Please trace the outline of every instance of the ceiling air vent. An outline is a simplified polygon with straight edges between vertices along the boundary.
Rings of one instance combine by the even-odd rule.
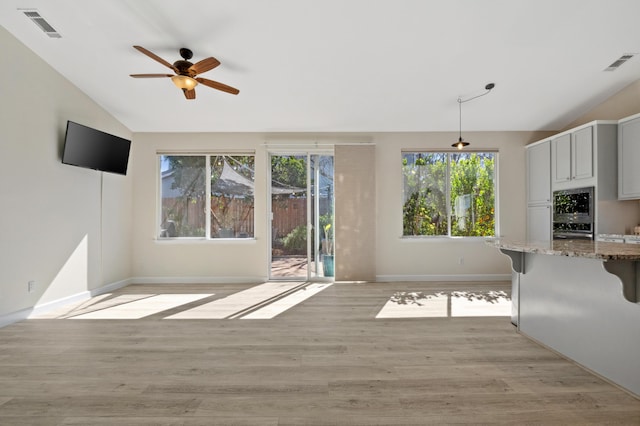
[[[619,67],[630,59],[635,55],[633,54],[624,54],[605,69],[604,71],[614,71],[619,68]]]
[[[61,38],[61,35],[43,18],[41,16],[37,11],[32,10],[22,12],[29,18],[42,30],[51,38]]]

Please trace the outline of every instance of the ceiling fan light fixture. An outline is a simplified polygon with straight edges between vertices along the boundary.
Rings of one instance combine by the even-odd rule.
[[[194,78],[184,75],[177,75],[170,77],[175,86],[181,89],[188,90],[193,90],[197,86],[198,82]]]

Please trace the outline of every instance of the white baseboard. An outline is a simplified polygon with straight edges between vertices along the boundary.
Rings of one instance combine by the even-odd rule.
[[[228,284],[243,284],[262,283],[268,281],[267,277],[253,276],[248,276],[244,277],[135,277],[130,280],[132,284]]]
[[[0,328],[4,327],[17,322],[36,316],[41,315],[60,308],[72,303],[78,303],[87,300],[91,297],[110,292],[127,285],[131,284],[131,279],[127,279],[105,285],[98,288],[78,293],[28,308],[8,314],[0,316]]]
[[[0,328],[5,327],[12,324],[23,320],[28,318],[31,313],[33,312],[33,308],[29,308],[18,311],[12,313],[0,316]]]
[[[434,282],[432,281],[458,282],[470,282],[477,281],[481,282],[496,281],[511,281],[513,275],[509,274],[461,274],[457,275],[376,275],[376,282],[400,282],[405,281],[409,282],[422,281]]]
[[[110,292],[114,291],[120,288],[124,287],[133,283],[133,281],[130,277],[129,279],[127,279],[108,284],[102,286],[96,289],[90,291],[92,297]]]

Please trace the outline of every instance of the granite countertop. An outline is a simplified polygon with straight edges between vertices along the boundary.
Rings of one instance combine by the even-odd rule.
[[[515,241],[501,238],[487,241],[488,244],[501,249],[529,253],[534,253],[560,256],[590,258],[604,260],[640,260],[640,244],[631,244],[608,242],[581,240],[554,240],[550,242],[532,241]]]

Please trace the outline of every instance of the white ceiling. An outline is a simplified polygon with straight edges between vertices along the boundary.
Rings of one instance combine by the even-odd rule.
[[[467,98],[482,93],[485,85],[493,81],[497,87],[487,96],[462,104],[462,130],[558,130],[640,77],[640,54],[614,72],[602,71],[622,54],[640,52],[640,0],[199,0],[183,1],[167,0],[1,0],[0,24],[134,132],[248,131],[253,132],[297,132],[458,131],[459,122],[457,97]],[[169,79],[132,79],[130,73],[165,73],[171,71],[132,48],[139,44],[170,62],[180,59],[178,49],[186,46],[194,51],[193,63],[212,55],[223,64],[201,76],[241,89],[236,96],[198,85],[196,100],[188,101]],[[35,8],[63,37],[50,39],[18,9]]]

